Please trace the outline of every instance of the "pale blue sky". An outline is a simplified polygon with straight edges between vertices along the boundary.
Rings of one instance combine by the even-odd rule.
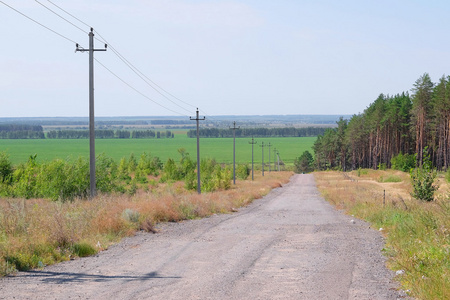
[[[363,111],[380,93],[393,94],[410,90],[415,80],[425,72],[429,73],[435,83],[443,74],[450,74],[450,52],[449,25],[450,1],[323,1],[282,0],[272,1],[130,0],[124,1],[82,0],[73,1],[50,0],[90,25],[126,58],[152,80],[176,97],[194,106],[189,106],[167,95],[185,109],[174,105],[147,85],[120,61],[112,51],[94,53],[95,57],[112,71],[148,97],[170,109],[164,109],[129,88],[96,63],[95,68],[95,80],[96,116],[177,115],[194,115],[196,106],[209,115],[322,114],[353,114]],[[75,45],[21,16],[0,2],[0,35],[2,42],[0,61],[0,117],[48,116],[88,116],[88,54],[74,53]],[[50,12],[33,0],[1,0],[25,14],[87,48],[89,28],[73,19],[46,0],[39,1],[84,29],[84,33]],[[102,48],[100,42],[96,41],[96,48]]]

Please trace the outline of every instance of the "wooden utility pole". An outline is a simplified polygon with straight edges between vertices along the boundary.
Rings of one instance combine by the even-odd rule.
[[[262,176],[264,176],[264,145],[265,147],[264,142],[262,142],[260,146],[261,148],[262,146]]]
[[[235,133],[236,129],[238,129],[241,127],[236,127],[236,123],[234,120],[233,124],[233,128],[229,128],[233,130],[233,184],[236,184],[236,180],[235,167]]]
[[[90,147],[90,198],[94,198],[96,195],[96,187],[95,164],[95,125],[94,102],[94,55],[94,51],[106,51],[107,45],[105,43],[105,49],[94,49],[94,38],[93,27],[91,30],[88,35],[89,35],[89,49],[80,48],[78,44],[76,44],[76,51],[83,52],[89,51],[89,125]]]
[[[274,146],[273,152],[274,150],[274,170],[276,170],[276,163],[275,159],[277,151],[277,150]]]
[[[199,121],[201,120],[205,120],[205,117],[201,118],[199,118],[199,111],[197,107],[196,114],[196,118],[194,118],[190,117],[190,120],[194,120],[196,121],[197,137],[197,181],[198,179],[197,186],[197,190],[198,194],[201,194],[201,190],[200,171],[200,157],[199,138]]]
[[[254,139],[252,136],[252,141],[248,143],[252,145],[252,182],[254,179],[254,154],[253,156],[254,152],[253,149],[254,149],[253,145],[257,143]]]
[[[279,153],[277,150],[277,157],[278,169],[278,173],[280,170],[280,166],[279,157]]]

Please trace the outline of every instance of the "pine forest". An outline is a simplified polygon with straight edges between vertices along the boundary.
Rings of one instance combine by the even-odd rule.
[[[361,113],[353,116],[348,120],[341,118],[337,123],[337,128],[327,129],[324,134],[319,136],[313,147],[316,158],[316,169],[337,169],[346,170],[362,168],[382,169],[387,168],[401,169],[406,172],[418,165],[422,165],[423,159],[429,156],[434,166],[440,170],[446,170],[450,165],[450,76],[442,76],[437,83],[433,83],[428,73],[424,73],[414,84],[411,93],[405,92],[391,96],[382,94]]]

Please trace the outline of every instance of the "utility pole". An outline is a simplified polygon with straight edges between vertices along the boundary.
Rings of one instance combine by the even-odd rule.
[[[277,155],[278,169],[278,173],[280,170],[280,166],[279,157],[279,153],[277,150]]]
[[[262,146],[262,176],[264,176],[264,142],[262,142],[260,146],[261,148]]]
[[[196,114],[196,118],[194,118],[190,117],[190,120],[194,120],[196,121],[197,137],[197,181],[198,179],[197,186],[197,190],[198,194],[201,194],[201,190],[200,173],[200,157],[199,138],[199,121],[201,120],[205,120],[205,117],[201,118],[199,118],[199,111],[197,107]]]
[[[252,182],[254,179],[254,159],[253,152],[254,154],[253,149],[253,145],[257,143],[254,139],[252,136],[252,141],[248,143],[252,145]]]
[[[236,123],[234,120],[233,124],[233,128],[229,128],[233,130],[233,184],[236,184],[235,166],[235,133],[236,129],[238,129],[241,127],[236,127]]]
[[[275,159],[277,151],[277,150],[274,146],[273,152],[274,150],[274,170],[276,170],[276,163]]]
[[[78,44],[76,44],[76,51],[83,52],[89,51],[89,123],[90,145],[90,199],[94,198],[96,195],[96,187],[95,164],[95,128],[94,99],[94,51],[106,51],[107,45],[105,43],[105,49],[94,49],[94,37],[93,28],[92,28],[88,35],[89,37],[89,49],[80,48]]]
[[[269,150],[269,164],[268,162],[269,166],[269,174],[271,172],[271,168],[270,155],[271,152],[270,151],[271,144],[270,141],[268,145],[269,149],[268,152]]]

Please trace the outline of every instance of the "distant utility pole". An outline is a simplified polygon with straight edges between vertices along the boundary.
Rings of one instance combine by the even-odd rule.
[[[270,141],[268,145],[269,149],[268,151],[269,153],[269,164],[268,162],[269,166],[269,174],[271,172],[271,168],[270,155],[271,152],[270,151],[271,144]]]
[[[205,120],[205,117],[201,118],[199,118],[199,111],[197,107],[196,114],[196,118],[194,118],[190,117],[190,120],[194,120],[196,121],[197,137],[197,181],[198,179],[197,186],[197,190],[198,194],[201,194],[201,190],[200,173],[200,157],[199,138],[199,121],[201,120]]]
[[[262,146],[262,176],[264,176],[264,145],[265,147],[264,142],[262,142],[260,146],[261,148]]]
[[[276,170],[276,163],[275,159],[277,151],[277,150],[274,146],[273,152],[274,150],[274,170]]]
[[[277,154],[278,169],[278,173],[280,170],[280,166],[279,157],[279,153],[278,150],[276,154]]]
[[[254,159],[253,152],[254,154],[253,149],[253,145],[257,143],[258,142],[254,141],[254,139],[252,136],[252,141],[248,143],[252,145],[252,182],[254,179]]]
[[[90,198],[94,198],[96,195],[96,188],[95,165],[95,126],[94,121],[95,117],[94,112],[94,58],[94,51],[106,51],[107,45],[105,43],[105,49],[94,49],[94,39],[93,28],[92,28],[88,35],[89,37],[89,49],[80,48],[78,44],[76,44],[76,51],[83,52],[89,51],[89,121],[90,143]]]
[[[241,127],[236,127],[236,123],[234,120],[233,124],[233,128],[229,128],[233,130],[233,184],[236,184],[235,165],[235,133],[236,129],[238,129]]]

